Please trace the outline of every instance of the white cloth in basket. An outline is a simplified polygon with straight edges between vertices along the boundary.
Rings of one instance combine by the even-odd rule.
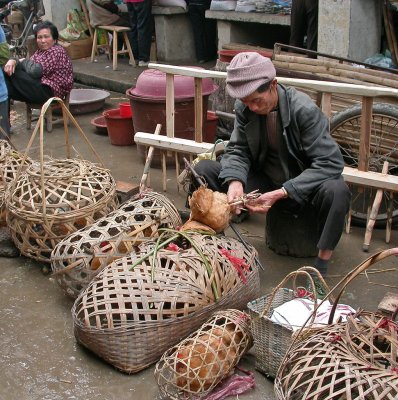
[[[270,318],[271,321],[291,329],[295,331],[301,328],[305,323],[308,327],[311,323],[310,317],[314,310],[314,301],[302,298],[296,298],[275,308]],[[329,301],[324,301],[317,310],[313,326],[320,325],[327,325],[332,305]],[[348,305],[342,304],[338,304],[335,313],[333,322],[341,321],[345,323],[347,315],[355,313],[354,309]]]

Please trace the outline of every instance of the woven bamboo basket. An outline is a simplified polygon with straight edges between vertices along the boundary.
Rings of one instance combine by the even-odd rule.
[[[4,203],[5,197],[5,185],[3,177],[2,177],[4,169],[5,164],[5,160],[7,156],[7,154],[11,152],[12,148],[10,144],[7,140],[0,140],[0,169],[1,173],[0,182],[0,224],[3,225],[5,224],[5,207]]]
[[[159,229],[169,228],[175,229],[183,223],[174,204],[163,195],[155,192],[146,192],[143,196],[131,200],[125,203],[118,209],[107,216],[100,219],[93,224],[82,229],[68,236],[56,245],[51,255],[51,267],[58,283],[67,295],[75,299],[81,291],[85,288],[100,269],[115,260],[137,250],[138,246],[144,242],[159,235]]]
[[[341,291],[336,297],[329,320],[329,325],[321,328],[315,328],[305,337],[295,339],[288,351],[275,380],[275,392],[278,399],[289,400],[297,399],[320,400],[326,399],[369,400],[398,400],[398,324],[391,319],[381,315],[364,311],[359,311],[354,315],[348,317],[347,323],[330,324],[338,301],[347,285],[357,276],[372,264],[389,256],[398,254],[398,247],[377,253],[366,260],[352,271],[335,288],[340,285]]]
[[[271,377],[275,377],[285,355],[294,338],[294,333],[293,329],[287,326],[275,323],[270,319],[274,309],[279,306],[300,296],[298,293],[299,288],[297,279],[301,276],[308,280],[312,287],[312,292],[315,293],[315,285],[309,272],[316,274],[328,293],[330,291],[326,283],[317,270],[311,267],[304,267],[287,275],[273,290],[270,294],[261,297],[253,301],[247,305],[252,319],[252,331],[254,339],[255,361],[255,365],[256,369]],[[290,280],[293,285],[292,289],[285,287]],[[313,314],[310,324],[311,324],[316,314]]]
[[[250,317],[242,311],[231,309],[217,312],[194,333],[172,348],[167,351],[156,365],[154,374],[162,394],[171,399],[186,399],[193,396],[201,398],[212,391],[218,384],[231,373],[244,353],[251,347],[253,342],[250,330]]]
[[[25,153],[21,161],[14,180],[10,183],[6,197],[7,223],[10,229],[13,241],[22,254],[40,261],[49,262],[51,252],[62,239],[84,226],[89,225],[112,211],[117,207],[116,184],[109,171],[101,166],[88,161],[70,158],[70,148],[69,144],[67,118],[71,120],[99,160],[98,156],[85,135],[60,98],[51,98],[43,105],[38,122],[33,132]],[[67,159],[44,159],[44,114],[53,101],[60,103],[63,114],[65,134],[67,149]],[[30,148],[39,129],[40,129],[40,159],[38,163],[33,163],[22,172],[27,159]]]
[[[135,373],[158,361],[164,352],[194,331],[217,310],[229,308],[243,309],[249,300],[255,298],[259,291],[259,275],[258,266],[255,261],[256,251],[251,246],[247,248],[233,238],[189,234],[190,240],[186,242],[187,233],[179,234],[166,238],[161,237],[158,242],[149,242],[142,245],[139,252],[113,262],[102,270],[76,300],[72,309],[75,336],[77,341],[120,370],[127,373]],[[162,240],[162,249],[157,245]]]

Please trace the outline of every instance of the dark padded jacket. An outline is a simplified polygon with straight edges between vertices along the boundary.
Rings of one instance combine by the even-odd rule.
[[[278,102],[283,130],[283,139],[278,142],[283,144],[279,151],[282,165],[286,180],[283,185],[288,192],[289,196],[301,204],[307,202],[314,191],[320,184],[329,179],[336,179],[340,177],[344,166],[344,162],[337,144],[330,135],[328,119],[316,105],[309,96],[292,88],[278,84],[277,88],[279,98]],[[235,104],[236,119],[234,129],[224,155],[221,160],[222,168],[219,177],[224,183],[233,180],[241,181],[245,186],[249,171],[261,172],[266,158],[266,150],[261,151],[260,142],[260,135],[262,135],[263,117],[253,112],[238,99]]]

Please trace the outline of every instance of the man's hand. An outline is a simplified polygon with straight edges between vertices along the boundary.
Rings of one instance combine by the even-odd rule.
[[[9,59],[5,65],[3,69],[4,69],[4,73],[5,73],[9,76],[10,76],[15,73],[15,69],[17,62],[15,59]]]
[[[240,181],[231,181],[229,184],[228,193],[227,191],[228,202],[230,203],[240,198],[244,194],[243,185]],[[231,208],[231,212],[238,215],[242,212],[240,208],[236,206],[232,206]]]
[[[281,199],[286,198],[286,194],[282,189],[278,189],[270,192],[263,193],[262,195],[255,199],[249,201],[244,205],[250,212],[255,213],[259,213],[263,214],[267,213],[274,203]]]

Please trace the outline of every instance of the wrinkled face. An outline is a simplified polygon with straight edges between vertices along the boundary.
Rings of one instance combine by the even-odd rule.
[[[240,100],[253,112],[262,115],[266,115],[276,108],[278,103],[277,84],[276,78],[274,79],[267,90],[261,93],[257,91],[246,97]]]
[[[37,44],[39,49],[42,50],[47,50],[52,47],[55,43],[55,41],[52,36],[51,33],[50,29],[46,28],[37,32]]]

